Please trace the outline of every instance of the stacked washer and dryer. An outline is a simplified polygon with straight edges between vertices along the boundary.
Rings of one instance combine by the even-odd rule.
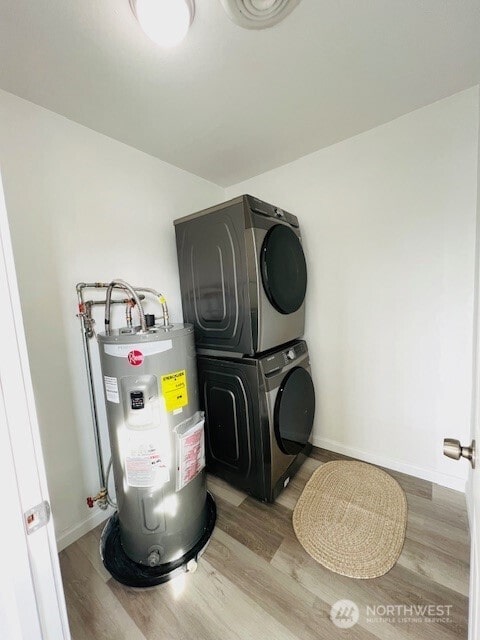
[[[310,439],[315,409],[315,394],[310,372],[310,361],[306,342],[300,339],[304,333],[307,272],[298,220],[296,216],[249,195],[243,196],[177,220],[175,226],[184,319],[195,326],[200,402],[206,418],[206,448],[207,470],[261,500],[273,502],[311,451]]]

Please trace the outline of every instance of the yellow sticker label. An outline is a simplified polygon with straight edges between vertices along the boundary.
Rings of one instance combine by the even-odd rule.
[[[161,391],[165,401],[167,411],[170,412],[180,408],[188,404],[188,399],[186,377],[186,373],[185,369],[162,376],[161,379]]]

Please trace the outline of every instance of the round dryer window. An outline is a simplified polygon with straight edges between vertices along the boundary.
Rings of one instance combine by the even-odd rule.
[[[274,415],[276,436],[279,447],[284,453],[295,455],[299,453],[307,443],[312,430],[315,408],[315,395],[313,383],[310,375],[306,369],[297,366],[287,374],[282,382],[276,398]]]
[[[272,305],[281,313],[288,314],[295,312],[301,307],[305,297],[307,282],[307,273],[305,257],[300,241],[291,228],[284,225],[275,225],[268,232],[263,242],[261,254],[261,269],[263,285],[268,298]]]

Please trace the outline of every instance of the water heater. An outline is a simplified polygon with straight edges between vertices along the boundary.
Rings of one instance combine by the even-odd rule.
[[[192,568],[209,540],[215,521],[215,504],[206,490],[204,432],[204,417],[199,407],[193,326],[184,324],[147,324],[138,298],[141,322],[139,326],[129,326],[114,330],[110,328],[109,297],[107,292],[106,331],[97,335],[109,433],[113,474],[116,492],[116,513],[110,519],[102,535],[101,550],[104,564],[115,579],[131,586],[151,586],[166,581],[178,573]]]

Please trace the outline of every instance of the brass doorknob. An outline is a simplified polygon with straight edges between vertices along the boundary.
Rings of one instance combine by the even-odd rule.
[[[458,460],[462,457],[467,459],[471,462],[472,468],[475,468],[475,463],[476,449],[475,440],[473,440],[470,447],[463,447],[460,442],[461,441],[455,439],[445,438],[444,441],[443,453],[446,456],[453,459]]]

